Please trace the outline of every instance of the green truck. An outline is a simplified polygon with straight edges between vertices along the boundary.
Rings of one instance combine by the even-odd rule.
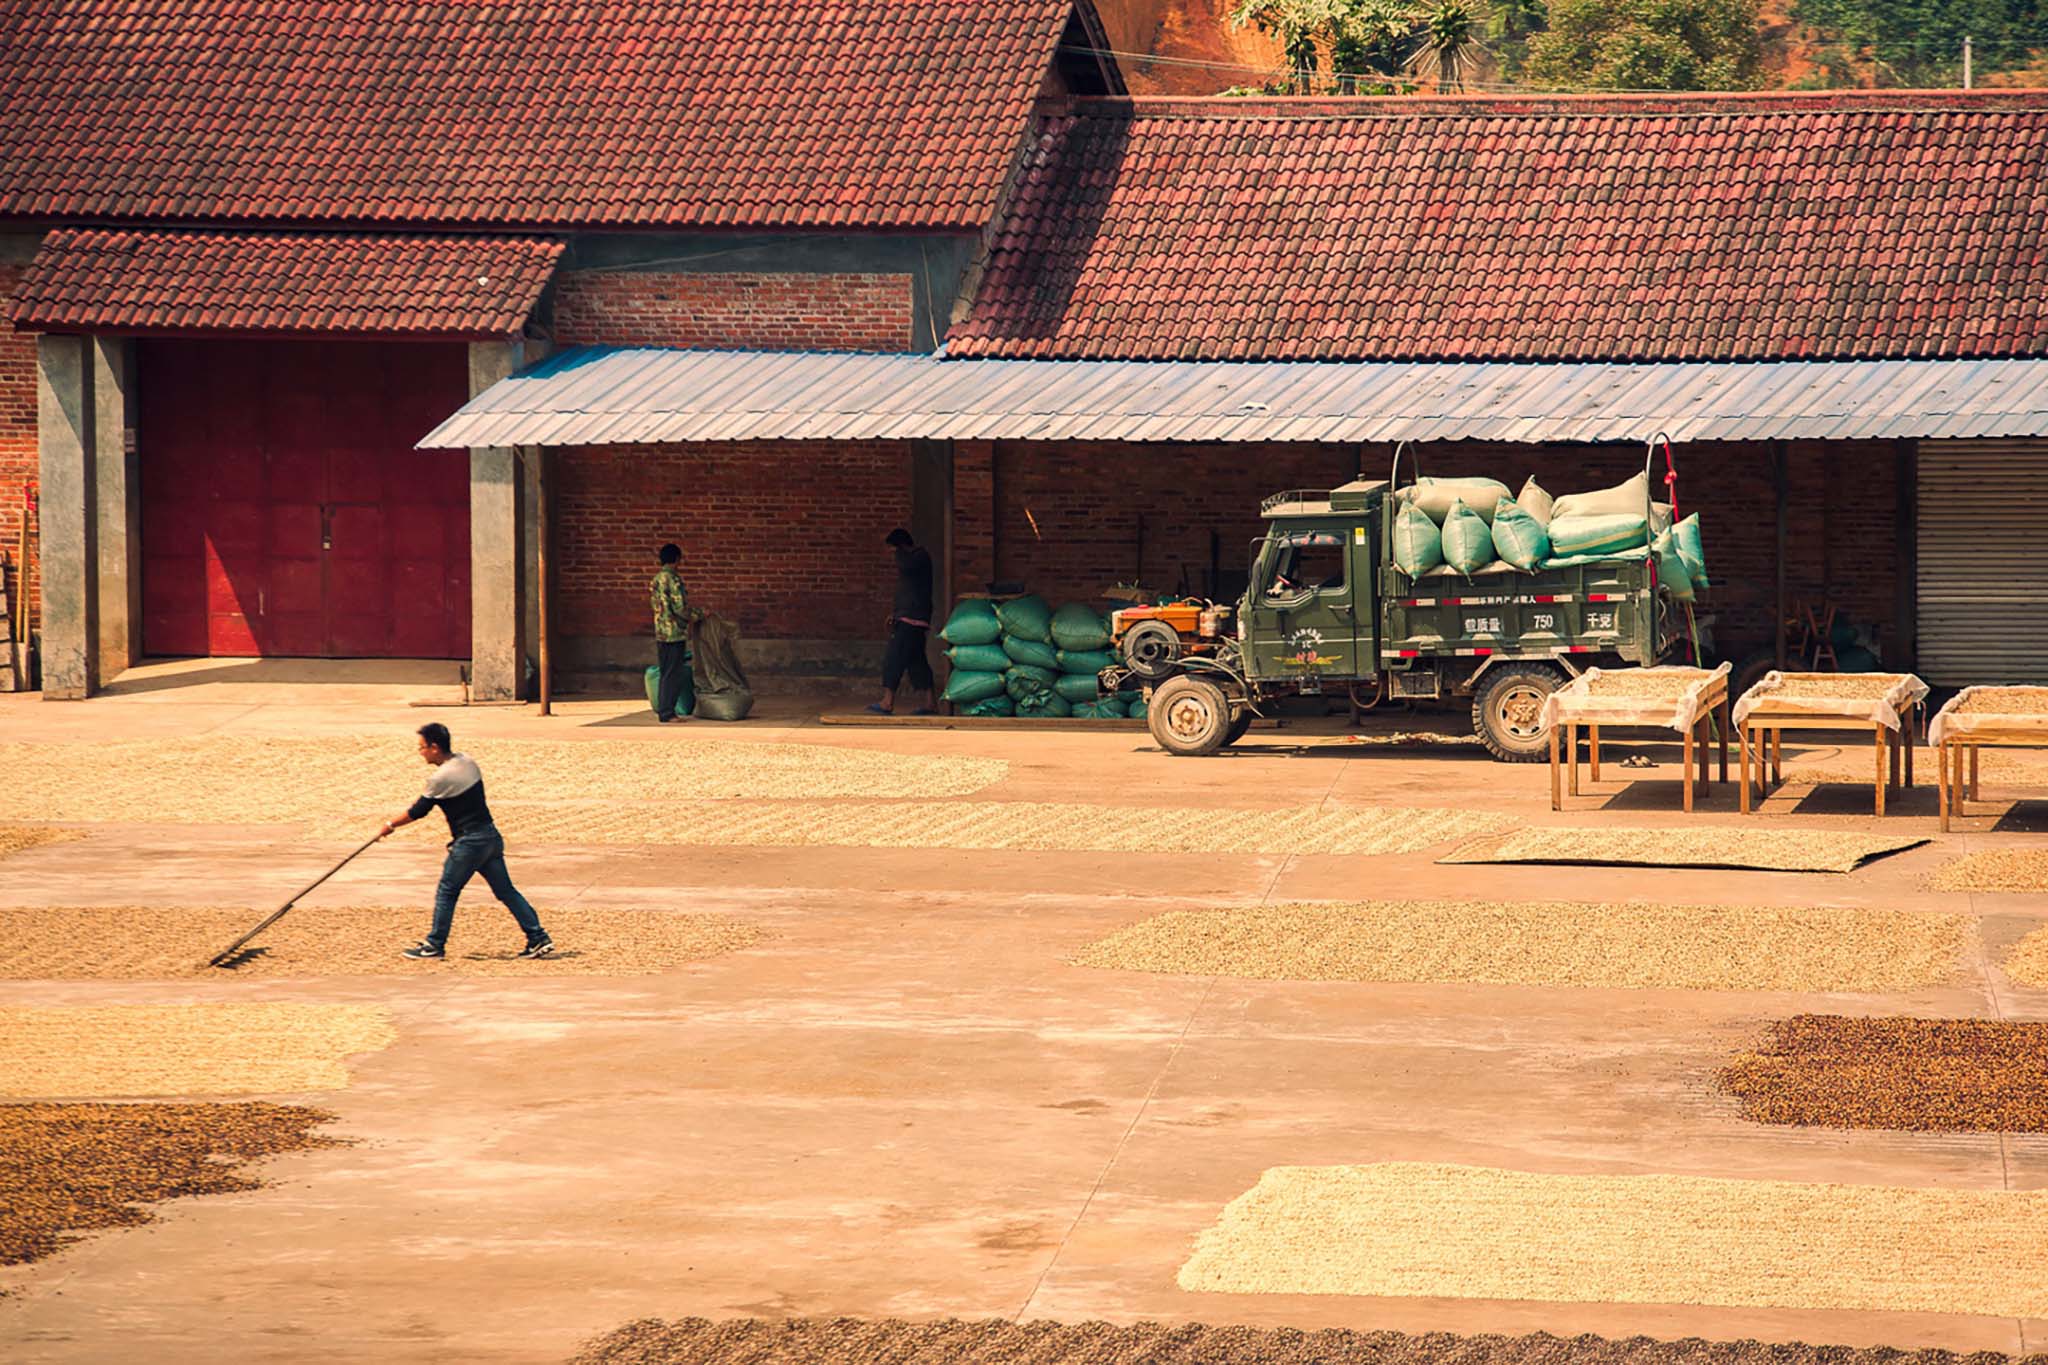
[[[1692,635],[1686,609],[1658,586],[1654,557],[1644,548],[1601,559],[1526,572],[1497,564],[1467,576],[1446,566],[1412,578],[1391,553],[1395,482],[1360,480],[1338,488],[1277,493],[1261,506],[1267,524],[1244,596],[1234,608],[1199,600],[1119,610],[1111,618],[1119,662],[1101,675],[1105,690],[1149,689],[1148,724],[1155,741],[1173,755],[1208,755],[1236,741],[1278,698],[1346,693],[1362,709],[1390,699],[1438,702],[1470,699],[1475,732],[1498,760],[1532,762],[1547,757],[1548,735],[1539,715],[1549,693],[1590,666],[1655,665],[1685,653]]]

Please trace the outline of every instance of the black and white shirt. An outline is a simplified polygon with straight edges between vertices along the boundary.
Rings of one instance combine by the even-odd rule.
[[[478,764],[465,754],[458,753],[436,768],[429,778],[422,794],[408,810],[415,820],[424,818],[437,806],[447,818],[452,838],[495,829],[485,798],[485,789]]]

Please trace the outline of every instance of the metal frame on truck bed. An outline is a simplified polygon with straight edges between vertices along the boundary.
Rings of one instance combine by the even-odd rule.
[[[1675,655],[1686,638],[1686,617],[1657,580],[1655,556],[1649,547],[1525,571],[1497,561],[1468,575],[1446,566],[1413,577],[1395,563],[1392,515],[1418,474],[1405,442],[1395,448],[1389,479],[1275,494],[1261,505],[1268,526],[1254,558],[1248,590],[1235,607],[1189,602],[1120,610],[1111,619],[1120,662],[1101,675],[1104,688],[1117,691],[1138,682],[1151,689],[1147,720],[1154,738],[1172,754],[1205,755],[1236,741],[1277,698],[1343,689],[1362,707],[1392,698],[1432,701],[1471,697],[1475,730],[1497,759],[1540,762],[1548,750],[1541,705],[1551,691],[1588,666],[1651,665]],[[1654,507],[1645,505],[1645,527],[1654,524]],[[1646,451],[1646,479],[1657,444]],[[1400,482],[1405,455],[1411,484]]]

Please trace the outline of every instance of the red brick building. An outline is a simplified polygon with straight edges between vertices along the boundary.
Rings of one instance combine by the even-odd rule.
[[[28,570],[51,695],[79,695],[140,652],[468,656],[481,696],[517,694],[531,665],[540,482],[546,470],[557,656],[567,670],[636,669],[648,652],[643,589],[653,545],[677,539],[694,596],[741,621],[757,667],[865,668],[889,585],[879,534],[900,521],[938,548],[949,587],[1019,579],[1053,596],[1092,596],[1113,579],[1202,592],[1228,589],[1268,492],[1372,473],[1408,438],[1427,468],[1585,488],[1620,478],[1659,428],[1678,434],[1681,502],[1706,511],[1723,647],[1767,645],[1783,603],[1824,598],[1880,630],[1887,661],[1972,677],[2048,674],[2048,646],[1999,624],[2048,582],[2013,540],[1971,530],[2048,498],[2048,97],[2022,92],[1505,99],[1127,100],[1087,7],[1064,0],[780,0],[677,11],[644,3],[303,5],[288,31],[256,0],[34,0],[0,14],[0,267],[15,331],[0,335],[0,547],[11,549],[24,477],[42,480],[41,567]],[[468,399],[457,449],[411,448]],[[911,357],[888,375],[841,365],[846,352]],[[1183,417],[1161,421],[1153,390],[1171,383]],[[682,361],[739,351],[712,379]]]

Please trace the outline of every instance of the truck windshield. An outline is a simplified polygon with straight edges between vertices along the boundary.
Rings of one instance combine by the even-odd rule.
[[[1273,567],[1262,594],[1269,601],[1295,600],[1319,591],[1343,588],[1346,577],[1346,544],[1341,533],[1326,531],[1287,532],[1277,537],[1270,561]]]

